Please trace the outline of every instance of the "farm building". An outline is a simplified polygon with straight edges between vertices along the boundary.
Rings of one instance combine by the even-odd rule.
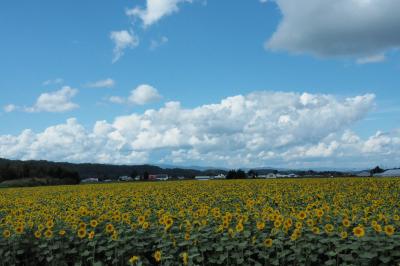
[[[216,176],[215,175],[214,179],[226,179],[226,175],[222,174],[220,174]]]
[[[277,178],[277,175],[272,173],[270,173],[266,175],[260,175],[257,177],[262,178],[269,179],[273,179]]]
[[[214,177],[212,176],[197,176],[196,175],[195,180],[200,180],[201,181],[214,179]]]
[[[131,181],[134,179],[132,177],[128,176],[121,176],[120,178],[119,176],[119,181]]]
[[[99,179],[97,178],[87,178],[82,180],[81,179],[81,183],[95,183],[99,182]]]
[[[169,179],[169,176],[166,174],[157,174],[155,175],[149,175],[149,180],[150,180],[157,181],[155,180],[161,181],[165,181]]]

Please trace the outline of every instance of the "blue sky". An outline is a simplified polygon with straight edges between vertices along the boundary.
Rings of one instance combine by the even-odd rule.
[[[0,106],[4,107],[0,114],[0,157],[19,159],[45,159],[61,161],[88,161],[118,163],[164,163],[179,164],[261,166],[271,165],[305,167],[325,166],[332,167],[353,167],[348,162],[351,157],[355,167],[365,167],[373,163],[397,167],[400,156],[396,148],[399,144],[400,100],[400,68],[398,51],[400,19],[391,19],[391,11],[399,7],[396,1],[387,0],[377,8],[377,1],[355,0],[326,4],[313,0],[307,0],[301,5],[292,0],[280,0],[263,3],[257,0],[212,0],[204,1],[166,0],[163,5],[154,0],[131,1],[26,1],[17,0],[0,2],[0,31],[3,37],[0,47]],[[232,131],[230,125],[223,125],[216,134],[209,122],[227,112],[234,116],[233,105],[220,114],[221,100],[240,94],[251,103],[244,106],[240,114],[247,118],[258,114],[254,110],[263,110],[274,114],[263,114],[258,122],[265,127],[259,132],[248,132],[246,120],[238,119],[240,128]],[[164,132],[175,129],[179,132],[187,128],[173,122],[159,121],[160,117],[147,118],[145,111],[151,109],[161,113],[166,103],[180,101],[179,119],[187,119],[197,131],[172,135],[166,140]],[[279,132],[283,127],[271,121],[286,120],[288,114],[292,123],[304,125],[297,132],[312,130],[319,133],[313,139],[292,133],[282,145],[273,145],[274,138],[263,134],[263,129]],[[304,92],[319,103],[304,109],[319,114],[326,124],[339,123],[330,131],[322,130],[314,120],[312,126],[300,116],[297,101],[302,102]],[[105,120],[108,128],[104,133],[101,146],[111,146],[108,150],[97,149],[92,152],[103,156],[97,157],[90,153],[76,156],[82,150],[73,148],[91,143],[94,124]],[[348,117],[343,106],[347,99],[374,93],[374,99],[365,98],[362,106],[347,106],[358,115]],[[342,142],[342,135],[349,132],[358,138],[357,143]],[[195,110],[208,110],[211,103],[213,111],[198,121]],[[53,154],[48,152],[48,139],[63,152]],[[344,17],[349,16],[348,26],[331,8],[334,4]],[[338,112],[337,121],[324,112],[331,107]],[[53,128],[58,125],[74,127],[67,133]],[[129,126],[142,128],[133,135],[125,132]],[[360,19],[352,24],[352,10],[359,11]],[[225,144],[231,147],[221,152],[221,139],[231,139]],[[152,148],[145,148],[140,142],[160,142]],[[256,149],[250,148],[252,139],[259,139]],[[30,129],[29,137],[24,140],[22,131]],[[60,133],[46,135],[49,127]],[[62,139],[69,134],[74,135],[67,143]],[[129,118],[140,116],[140,122],[132,122]],[[286,103],[281,97],[291,98],[293,93],[295,98]],[[273,109],[279,100],[284,108]],[[151,121],[149,128],[143,127],[143,121]],[[122,126],[117,124],[118,118],[125,118]],[[186,117],[185,109],[197,118]],[[252,102],[254,92],[261,94]],[[71,118],[77,119],[71,124],[65,122]],[[373,16],[371,9],[383,16]],[[19,147],[11,152],[10,146]],[[136,97],[129,97],[136,90]],[[291,157],[287,153],[299,155]],[[79,131],[74,131],[79,124]]]

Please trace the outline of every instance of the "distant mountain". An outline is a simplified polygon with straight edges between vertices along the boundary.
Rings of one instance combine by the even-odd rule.
[[[202,166],[194,166],[196,165],[189,166],[179,165],[161,164],[154,164],[157,166],[166,169],[174,169],[178,168],[183,169],[188,169],[201,171],[214,170],[228,171],[230,169],[221,167]]]

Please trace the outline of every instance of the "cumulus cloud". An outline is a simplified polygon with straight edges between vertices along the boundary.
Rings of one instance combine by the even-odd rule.
[[[397,12],[400,8],[400,1],[394,0],[339,0],[333,1],[305,0],[300,2],[293,0],[274,0],[282,13],[283,18],[275,32],[265,45],[267,49],[276,50],[282,50],[297,54],[307,53],[320,57],[342,57],[371,58],[376,60],[368,60],[363,62],[373,62],[382,61],[382,56],[376,58],[376,55],[382,55],[388,50],[400,47],[400,17]]]
[[[85,85],[86,87],[91,88],[111,88],[115,86],[115,81],[113,79],[109,78],[107,78],[107,79],[95,81],[96,82],[90,82]]]
[[[114,63],[118,61],[123,55],[125,50],[129,48],[134,48],[138,46],[139,44],[139,40],[137,36],[133,33],[126,30],[121,30],[123,31],[112,31],[110,34],[110,38],[114,43],[115,48],[114,46],[113,54],[114,54],[112,62]]]
[[[63,86],[60,90],[52,92],[44,93],[39,96],[34,106],[30,107],[25,107],[24,110],[28,112],[65,112],[70,111],[79,107],[80,106],[70,100],[78,93],[78,90],[67,86]]]
[[[179,102],[168,102],[160,109],[151,109],[144,112],[117,117],[112,122],[98,121],[91,129],[83,127],[76,119],[70,119],[64,124],[50,127],[39,134],[27,129],[19,135],[0,135],[0,157],[27,159],[43,159],[80,162],[84,161],[108,163],[140,163],[161,161],[165,162],[237,167],[250,166],[280,165],[297,167],[326,165],[330,163],[335,167],[349,164],[366,167],[379,162],[394,162],[400,158],[400,131],[388,132],[380,132],[364,140],[348,128],[365,117],[374,105],[374,95],[368,94],[343,99],[329,95],[288,93],[278,92],[257,92],[246,95],[241,95],[225,98],[219,103],[204,105],[193,108],[183,108]]]
[[[128,103],[129,104],[140,105],[144,105],[152,103],[159,101],[162,97],[159,93],[157,89],[151,86],[146,84],[141,84],[143,85],[140,85],[136,88],[132,90],[129,97],[125,98],[118,96],[113,96],[109,98],[109,101],[113,103],[120,104]]]
[[[126,12],[127,15],[132,17],[141,19],[145,27],[150,26],[158,21],[164,17],[172,14],[179,11],[178,5],[185,3],[191,3],[193,0],[147,0],[145,9],[137,6],[131,9],[127,9]]]

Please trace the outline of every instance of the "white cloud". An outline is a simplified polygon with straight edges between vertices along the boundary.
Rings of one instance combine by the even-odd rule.
[[[139,45],[139,41],[138,37],[131,32],[125,31],[127,30],[124,30],[120,31],[114,31],[110,33],[110,39],[114,42],[115,48],[114,46],[113,54],[114,54],[112,62],[114,63],[118,61],[123,55],[125,50],[128,48],[134,48]]]
[[[126,103],[126,99],[122,98],[124,97],[116,96],[110,96],[108,100],[113,103],[118,104],[122,104]]]
[[[54,79],[50,79],[43,82],[42,85],[46,86],[51,85],[57,85],[62,83],[65,81],[61,78],[58,78]]]
[[[395,164],[400,158],[400,131],[385,133],[379,133],[364,140],[348,129],[358,121],[364,118],[374,105],[374,95],[369,94],[343,99],[328,95],[273,92],[256,92],[246,95],[239,95],[226,98],[215,104],[204,105],[189,109],[183,108],[179,102],[167,102],[164,107],[157,110],[153,109],[140,113],[117,117],[112,122],[102,121],[96,122],[92,129],[85,128],[74,119],[70,119],[64,124],[50,127],[39,133],[27,130],[16,136],[8,135],[0,136],[0,157],[27,159],[39,159],[117,163],[138,163],[164,161],[165,162],[237,167],[242,166],[258,166],[317,167],[329,165],[333,167],[347,166],[366,167],[380,163]]]
[[[131,9],[126,10],[126,15],[136,18],[140,18],[142,21],[144,26],[146,27],[150,26],[158,21],[164,17],[172,14],[179,11],[178,5],[185,3],[192,3],[192,0],[146,0],[146,8],[135,7]]]
[[[307,53],[322,57],[348,57],[364,58],[383,54],[389,50],[400,46],[400,17],[397,12],[400,8],[400,1],[396,0],[340,0],[332,1],[310,0],[297,1],[291,0],[274,0],[282,13],[283,17],[275,33],[266,43],[267,48],[273,50],[283,50],[297,54]],[[375,62],[383,60],[382,56],[375,58]]]
[[[161,96],[155,88],[149,85],[145,84],[141,85],[139,85],[136,89],[132,90],[131,94],[128,99],[131,103],[138,105],[143,105],[155,102],[161,99]]]
[[[3,110],[7,113],[9,113],[17,110],[18,108],[19,110],[19,107],[13,104],[9,104],[5,106],[4,106]]]
[[[113,103],[121,104],[128,103],[136,105],[144,105],[152,103],[159,101],[162,97],[159,93],[158,90],[151,86],[146,84],[144,84],[140,85],[131,91],[130,96],[125,99],[125,98],[118,96],[113,96],[109,98],[109,101]]]
[[[381,54],[378,54],[378,55],[369,56],[357,59],[357,63],[360,64],[364,64],[377,63],[384,62],[386,59],[385,55]]]
[[[25,111],[30,112],[63,112],[70,111],[79,107],[77,104],[71,101],[74,96],[78,93],[78,90],[67,86],[63,86],[60,90],[52,92],[44,93],[39,96],[34,106],[25,108]]]
[[[109,78],[107,78],[107,79],[95,81],[96,82],[91,82],[87,84],[86,83],[86,87],[91,88],[111,88],[115,86],[115,81],[113,79]]]
[[[150,50],[154,50],[163,45],[167,43],[168,43],[168,38],[166,36],[162,36],[159,40],[152,40],[150,44]]]

